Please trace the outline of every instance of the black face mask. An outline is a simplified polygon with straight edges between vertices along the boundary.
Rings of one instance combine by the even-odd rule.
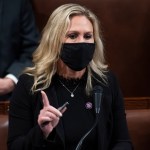
[[[95,43],[64,43],[61,51],[60,57],[62,60],[68,67],[72,69],[72,70],[79,71],[83,69],[88,65],[91,60],[92,60],[95,48]]]

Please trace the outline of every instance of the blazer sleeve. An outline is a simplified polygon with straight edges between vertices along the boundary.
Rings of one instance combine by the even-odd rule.
[[[133,149],[132,145],[128,131],[127,123],[126,118],[124,103],[124,101],[122,93],[120,89],[120,87],[116,78],[112,73],[110,81],[112,93],[112,105],[113,123],[113,127],[112,142],[112,150],[131,150]]]
[[[15,51],[17,51],[17,54],[15,55],[18,55],[17,58],[10,66],[7,70],[8,75],[9,74],[13,74],[15,77],[19,78],[18,77],[22,72],[25,68],[32,65],[32,55],[37,46],[39,42],[39,38],[40,38],[39,32],[35,23],[35,20],[31,4],[30,5],[29,0],[22,0],[22,2],[20,8],[19,20],[18,18],[19,25],[18,23],[16,24],[19,29],[19,33],[15,33],[19,36],[17,39],[12,39],[17,41],[19,46],[15,48],[19,49]]]
[[[37,104],[42,102],[41,99],[36,97],[36,96],[31,94],[30,91],[31,87],[29,86],[31,82],[27,76],[28,75],[23,75],[19,77],[19,81],[14,91],[10,102],[9,119],[8,138],[7,144],[8,146],[8,150],[46,150],[47,146],[46,145],[50,143],[50,142],[45,139],[43,135],[42,131],[37,123],[37,117],[39,112],[42,105]],[[38,108],[37,113],[35,113],[37,108],[36,104],[37,105],[39,105]]]

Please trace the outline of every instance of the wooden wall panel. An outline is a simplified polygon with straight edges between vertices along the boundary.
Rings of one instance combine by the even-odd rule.
[[[37,23],[41,32],[49,16],[53,10],[57,7],[62,4],[69,3],[78,3],[86,6],[96,13],[99,18],[101,22],[102,29],[104,40],[105,45],[106,57],[111,69],[115,72],[119,80],[121,88],[125,97],[135,97],[150,96],[150,1],[148,0],[32,0]]]

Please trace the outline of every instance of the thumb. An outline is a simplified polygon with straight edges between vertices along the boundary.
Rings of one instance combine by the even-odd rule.
[[[45,92],[43,91],[41,91],[42,99],[44,108],[45,107],[46,107],[50,105],[48,98]]]

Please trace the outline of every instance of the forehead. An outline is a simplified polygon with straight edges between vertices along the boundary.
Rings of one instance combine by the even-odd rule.
[[[74,30],[81,30],[79,29],[84,30],[82,29],[87,30],[91,32],[93,31],[93,26],[89,19],[85,16],[73,16],[70,21],[70,24],[68,29],[69,31]]]

